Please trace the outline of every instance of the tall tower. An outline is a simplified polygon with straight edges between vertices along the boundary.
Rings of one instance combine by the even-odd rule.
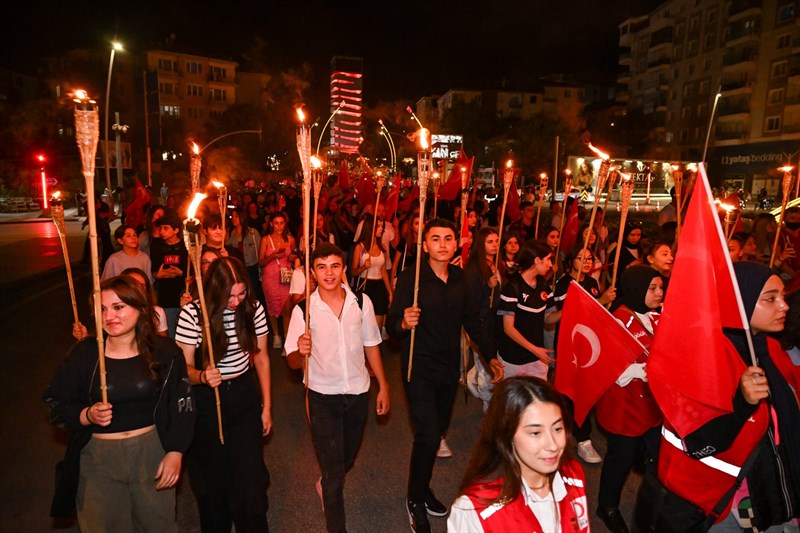
[[[334,56],[331,61],[330,101],[332,114],[344,102],[343,106],[338,114],[334,115],[331,126],[331,146],[340,153],[357,153],[362,137],[362,117],[363,59],[356,57]]]

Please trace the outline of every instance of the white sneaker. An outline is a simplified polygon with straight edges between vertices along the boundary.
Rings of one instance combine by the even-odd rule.
[[[602,458],[598,453],[593,446],[591,440],[587,440],[578,443],[578,454],[582,460],[588,463],[593,464],[602,463]]]
[[[437,457],[442,458],[447,458],[452,457],[453,454],[452,451],[447,444],[445,439],[441,438],[439,447],[437,453]]]
[[[272,346],[274,349],[278,349],[282,347],[282,339],[279,335],[275,335],[273,339],[273,343]]]

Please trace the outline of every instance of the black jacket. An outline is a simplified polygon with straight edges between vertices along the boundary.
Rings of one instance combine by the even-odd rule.
[[[56,489],[51,508],[51,516],[66,516],[74,510],[79,473],[80,451],[90,440],[92,432],[91,426],[83,426],[80,422],[81,410],[92,405],[91,392],[95,380],[99,380],[99,364],[96,338],[87,338],[75,344],[60,365],[42,397],[50,410],[51,422],[72,431],[64,459],[56,468]],[[154,357],[159,364],[159,397],[154,414],[154,420],[161,443],[166,452],[186,452],[193,438],[195,417],[193,394],[188,378],[184,356],[172,339],[157,336]]]

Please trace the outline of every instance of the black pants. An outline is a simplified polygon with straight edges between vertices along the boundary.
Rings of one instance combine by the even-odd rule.
[[[345,523],[344,490],[345,473],[352,467],[363,436],[368,409],[368,393],[356,395],[327,395],[308,390],[308,397],[312,438],[320,465],[322,474],[322,491],[327,531],[331,533],[346,533]]]
[[[219,386],[225,444],[219,442],[215,396],[212,389],[204,385],[193,386],[198,415],[193,443],[188,453],[188,468],[190,483],[198,504],[202,533],[231,532],[231,525],[235,524],[237,533],[268,532],[267,517],[268,504],[267,493],[269,474],[264,462],[261,414],[261,396],[253,371],[224,382]]]
[[[573,429],[572,433],[578,443],[590,440],[591,437],[592,425],[590,415],[589,417],[588,413],[582,425],[578,426],[574,418],[574,403],[568,396],[563,396],[564,400],[569,408],[572,418],[572,423]]]
[[[416,373],[410,382],[403,380],[408,403],[413,435],[413,442],[408,487],[408,499],[415,502],[422,503],[427,495],[441,437],[446,434],[450,421],[458,384],[455,380],[451,382],[437,382],[429,379],[421,373]]]
[[[660,442],[660,426],[656,426],[639,437],[629,437],[611,433],[607,433],[607,451],[603,461],[600,480],[598,502],[601,507],[618,507],[622,490],[628,475],[633,467],[639,445],[644,444],[646,450],[645,459],[645,470],[652,469],[655,473],[656,463]]]

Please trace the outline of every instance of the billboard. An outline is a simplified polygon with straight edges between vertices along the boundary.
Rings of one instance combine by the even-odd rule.
[[[634,183],[634,195],[667,195],[674,184],[672,165],[678,165],[682,170],[687,165],[697,163],[685,161],[659,161],[637,160],[612,160],[612,165],[620,172],[631,175]],[[568,156],[568,168],[572,173],[572,179],[573,187],[595,191],[597,175],[602,159],[595,157]]]

